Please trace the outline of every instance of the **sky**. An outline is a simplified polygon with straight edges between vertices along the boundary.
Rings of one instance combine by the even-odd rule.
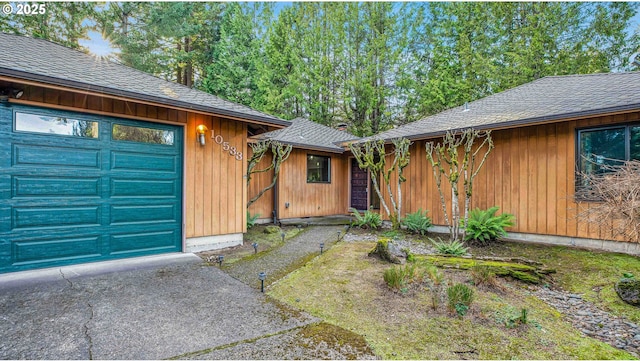
[[[88,32],[89,38],[88,40],[80,40],[80,45],[81,45],[89,49],[89,51],[97,56],[106,56],[115,52],[117,52],[117,49],[112,48],[108,41],[102,38],[101,33],[94,31]],[[631,20],[631,25],[628,30],[631,33],[636,30],[640,28],[640,12]],[[292,3],[289,2],[281,2],[276,5],[275,11],[276,15],[280,9]]]

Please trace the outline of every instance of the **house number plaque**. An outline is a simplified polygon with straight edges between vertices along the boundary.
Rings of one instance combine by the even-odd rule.
[[[211,134],[211,138],[218,144],[222,147],[223,151],[228,152],[230,156],[234,157],[235,159],[239,161],[243,159],[243,154],[242,152],[238,152],[236,147],[230,145],[229,142],[225,141],[223,136],[219,134],[216,135],[212,129]]]

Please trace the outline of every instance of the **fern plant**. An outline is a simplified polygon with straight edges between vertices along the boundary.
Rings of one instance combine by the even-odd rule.
[[[424,236],[432,225],[431,219],[426,215],[428,211],[424,211],[420,208],[419,210],[413,213],[407,213],[403,221],[403,225],[407,227],[408,230],[414,233],[419,233]]]
[[[256,214],[252,216],[251,215],[249,211],[247,209],[247,229],[249,229],[253,227],[256,223],[257,219],[259,218],[260,214]]]
[[[361,215],[357,210],[352,208],[350,210],[355,218],[355,225],[361,228],[365,228],[376,229],[382,227],[382,218],[378,213],[367,210]]]
[[[448,254],[458,256],[464,255],[468,252],[468,247],[465,247],[461,241],[448,241],[450,242],[437,241],[430,239],[438,253],[443,254]]]
[[[510,227],[514,225],[515,218],[512,214],[504,213],[496,215],[499,207],[495,206],[485,210],[475,209],[470,212],[468,222],[465,231],[465,241],[475,241],[481,245],[485,245],[491,242],[499,239],[507,234],[505,230],[506,227]]]

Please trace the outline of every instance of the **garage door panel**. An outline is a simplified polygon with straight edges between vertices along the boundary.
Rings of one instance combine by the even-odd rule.
[[[135,233],[128,232],[125,234],[112,234],[110,241],[111,255],[121,255],[125,253],[138,253],[143,252],[147,253],[155,251],[161,252],[179,251],[179,246],[177,245],[179,236],[175,229],[163,231],[152,230],[146,231],[142,231]]]
[[[52,207],[48,206],[42,207],[13,207],[12,212],[12,229],[36,229],[43,230],[43,228],[54,229],[84,226],[100,226],[101,207],[97,205],[95,206],[67,207]]]
[[[42,176],[14,176],[12,179],[13,198],[40,198],[44,197],[63,198],[91,198],[100,197],[101,189],[101,179],[97,177],[86,178],[70,177]]]
[[[141,224],[142,223],[174,223],[179,216],[177,204],[158,204],[150,205],[146,204],[144,205],[112,205],[110,210],[111,218],[111,225]]]
[[[93,236],[29,240],[21,240],[13,242],[13,258],[12,262],[14,266],[20,266],[59,262],[65,262],[73,260],[99,257],[102,253],[101,236],[95,235]]]
[[[79,147],[61,147],[21,144],[13,144],[13,165],[18,166],[22,165],[35,166],[33,165],[48,167],[52,166],[58,168],[62,167],[77,168],[91,168],[100,169],[101,150],[97,149],[83,149]]]
[[[183,127],[16,105],[11,105],[0,110],[0,273],[68,264],[180,251],[182,246],[182,177]],[[19,123],[13,117],[22,113]],[[117,130],[116,139],[112,133],[113,128]]]
[[[169,172],[173,173],[177,171],[178,158],[174,155],[150,154],[141,153],[123,152],[112,152],[111,159],[111,170],[125,170],[134,171],[157,172]]]
[[[118,197],[158,197],[175,198],[175,195],[178,190],[177,184],[177,180],[159,180],[137,179],[117,179],[111,178],[111,197],[117,198]]]

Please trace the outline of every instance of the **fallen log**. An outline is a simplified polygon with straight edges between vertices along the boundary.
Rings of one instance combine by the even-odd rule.
[[[414,257],[419,261],[424,261],[432,264],[438,267],[445,268],[468,270],[475,266],[483,266],[487,267],[494,273],[499,276],[507,276],[529,283],[539,284],[545,276],[551,273],[555,273],[554,269],[545,268],[542,264],[532,261],[528,264],[520,263],[523,259],[511,258],[507,261],[503,260],[487,259],[487,257],[478,257],[442,255],[422,255]]]

